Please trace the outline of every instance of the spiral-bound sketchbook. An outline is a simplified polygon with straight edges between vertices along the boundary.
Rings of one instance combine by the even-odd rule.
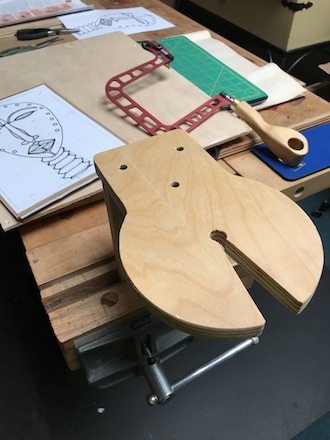
[[[0,101],[0,197],[2,202],[13,214],[17,218],[24,218],[92,181],[97,178],[94,167],[93,158],[96,153],[122,145],[122,141],[81,112],[43,84],[34,88],[4,99]]]

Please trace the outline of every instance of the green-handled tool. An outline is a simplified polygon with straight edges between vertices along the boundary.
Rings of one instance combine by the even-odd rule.
[[[61,40],[60,39],[59,37],[55,37],[47,40],[40,43],[27,45],[28,46],[18,46],[10,47],[1,51],[0,52],[0,57],[4,57],[21,53],[41,48],[46,47],[57,41]]]

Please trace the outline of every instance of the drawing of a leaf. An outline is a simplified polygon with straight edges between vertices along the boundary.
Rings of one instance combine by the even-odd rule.
[[[26,112],[20,115],[19,115],[12,120],[17,121],[24,119],[28,117],[34,113],[34,111],[28,111],[30,112]],[[12,122],[11,120],[10,122]]]
[[[33,114],[37,109],[35,106],[34,108],[30,109],[27,112],[25,109],[19,110],[11,114],[8,118],[8,122],[18,121],[23,119],[27,118]],[[18,114],[18,115],[15,114],[19,113]]]
[[[9,130],[12,136],[18,139],[24,140],[25,139],[14,132],[10,130]]]
[[[24,137],[20,136],[19,134],[12,130],[7,126],[8,129],[13,137],[23,140],[25,140]],[[26,131],[20,128],[21,129],[17,129],[21,134],[22,132],[22,135],[30,136]]]

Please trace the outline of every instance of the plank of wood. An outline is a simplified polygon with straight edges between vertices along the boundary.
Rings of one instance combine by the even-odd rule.
[[[51,281],[62,277],[66,275],[94,265],[110,257],[113,252],[109,224],[105,223],[58,240],[31,250],[26,253],[30,265],[39,288]],[[73,254],[67,251],[73,249]]]
[[[74,209],[69,210],[44,219],[36,225],[33,223],[22,226],[20,230],[24,243],[26,251],[55,242],[58,240],[83,231],[107,223],[108,225],[108,216],[104,200],[102,200]],[[74,252],[73,248],[70,252]]]
[[[308,304],[318,284],[323,266],[323,250],[319,234],[309,217],[289,198],[272,188],[254,181],[231,175],[220,168],[208,154],[185,132],[175,131],[96,155],[95,164],[105,187],[105,196],[113,228],[113,243],[124,272],[148,308],[166,322],[189,333],[213,337],[247,337],[261,333],[264,325],[264,320],[251,298],[228,262],[226,253],[250,273],[278,299],[292,311],[298,313]]]
[[[73,370],[79,367],[79,362],[73,345],[74,339],[109,324],[113,324],[123,318],[139,312],[144,308],[141,301],[131,287],[126,282],[120,282],[114,260],[110,259],[78,273],[71,274],[42,288],[41,293],[42,301],[59,344],[69,368]]]
[[[129,37],[120,32],[113,33],[83,40],[79,40],[9,57],[2,60],[3,79],[0,88],[0,97],[5,97],[44,83],[73,105],[126,142],[130,142],[148,137],[147,134],[106,98],[104,89],[108,80],[114,76],[154,58],[154,55],[144,49]],[[176,72],[163,66],[158,70],[126,87],[125,91],[135,100],[166,124],[174,122],[207,101],[209,97]],[[251,130],[227,112],[219,112],[193,131],[193,135],[205,148],[227,141]],[[23,68],[24,75],[20,74]]]
[[[309,176],[293,181],[286,181],[252,153],[248,151],[245,151],[228,157],[223,160],[239,175],[271,186],[282,192],[294,200],[297,201],[301,200],[325,189],[329,188],[330,182],[330,167],[315,174],[313,176]]]
[[[61,282],[62,277],[84,270],[112,257],[114,253],[107,212],[104,202],[100,201],[90,205],[45,219],[39,229],[35,229],[33,224],[26,225],[23,230],[24,243],[28,260],[39,288],[43,288],[45,284],[57,281]]]

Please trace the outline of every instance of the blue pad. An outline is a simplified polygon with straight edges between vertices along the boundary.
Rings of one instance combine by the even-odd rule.
[[[284,179],[293,181],[330,167],[330,122],[322,125],[305,130],[301,132],[308,139],[309,151],[302,162],[296,167],[291,167],[284,164],[271,152],[265,144],[257,146],[252,148],[252,152],[276,172],[281,175]]]

